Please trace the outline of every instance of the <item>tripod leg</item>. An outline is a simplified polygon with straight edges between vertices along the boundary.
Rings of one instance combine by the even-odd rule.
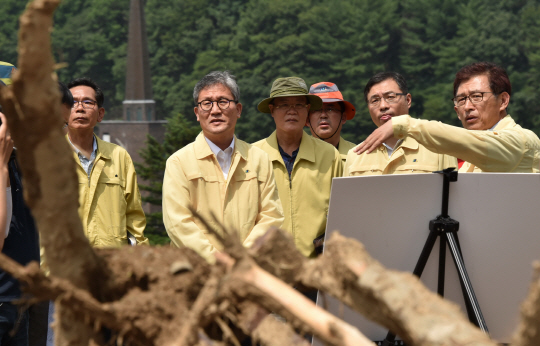
[[[466,309],[469,320],[470,321],[474,320],[474,310],[468,299],[464,299]],[[461,257],[464,263],[464,258],[463,253],[461,249],[459,238],[459,234],[455,232],[455,238],[457,246],[457,248],[459,251],[461,255]],[[464,284],[462,280],[460,280],[460,285],[462,292],[463,297],[467,296],[467,292]]]
[[[437,292],[441,297],[444,297],[445,274],[446,252],[446,238],[444,237],[440,237],[439,239],[440,243],[439,256],[438,281]]]
[[[427,262],[436,240],[438,235],[438,233],[434,231],[430,231],[430,232],[421,253],[417,263],[414,269],[413,274],[420,278]]]
[[[438,235],[438,233],[434,231],[430,231],[427,239],[421,253],[414,270],[413,273],[415,276],[420,277],[426,265]],[[383,346],[387,346],[394,345],[394,340],[395,342],[396,335],[395,335],[389,331],[384,341],[383,342]]]
[[[464,298],[470,305],[475,318],[470,321],[486,333],[488,333],[488,329],[482,313],[471,282],[468,276],[462,256],[457,241],[453,232],[447,232],[446,235],[447,241],[450,248],[461,283],[465,290]]]

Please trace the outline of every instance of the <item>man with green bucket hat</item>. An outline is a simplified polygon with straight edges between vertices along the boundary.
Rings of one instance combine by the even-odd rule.
[[[321,109],[323,100],[318,96],[309,94],[307,86],[303,79],[296,77],[286,77],[275,80],[271,89],[270,96],[258,104],[258,111],[271,114],[276,124],[276,130],[267,138],[253,144],[267,152],[272,162],[278,193],[282,203],[285,216],[283,228],[292,234],[296,245],[300,252],[307,257],[316,257],[313,240],[322,235],[325,231],[329,199],[332,179],[342,175],[342,164],[340,154],[332,145],[308,135],[303,129],[307,124],[308,111]]]

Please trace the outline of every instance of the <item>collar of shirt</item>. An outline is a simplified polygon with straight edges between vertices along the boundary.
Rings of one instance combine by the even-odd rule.
[[[494,130],[499,123],[501,121],[499,120],[493,127],[488,130],[490,131],[494,131]]]
[[[300,148],[292,152],[292,156],[286,153],[278,143],[278,148],[286,167],[290,178],[292,172],[293,166]]]
[[[84,156],[80,150],[78,148],[74,146],[70,139],[69,134],[67,137],[69,142],[73,149],[77,154],[79,157],[81,156],[85,157]],[[97,147],[97,142],[95,137],[93,137],[93,153],[96,153],[97,151],[98,145]]]
[[[77,155],[83,168],[89,177],[95,159],[97,155],[97,148],[98,150],[97,142],[95,137],[93,137],[93,151],[92,151],[90,159],[86,158],[79,149],[74,146],[70,139],[68,134],[68,139],[73,149]]]
[[[235,139],[234,135],[231,144],[224,150],[222,150],[209,139],[205,137],[206,142],[207,142],[211,150],[214,154],[222,170],[225,179],[227,179],[231,163],[232,157],[234,151]]]
[[[387,148],[388,156],[389,157],[390,157],[395,149],[399,147],[403,141],[402,139],[401,139],[397,141],[395,147],[393,148],[388,145],[385,143],[382,144]]]

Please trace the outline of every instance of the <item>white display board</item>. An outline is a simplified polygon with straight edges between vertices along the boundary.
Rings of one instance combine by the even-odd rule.
[[[540,174],[459,173],[457,182],[450,182],[449,205],[448,212],[450,217],[460,222],[458,234],[466,267],[490,333],[491,337],[499,342],[508,343],[518,322],[520,304],[526,296],[532,276],[532,261],[540,259]],[[363,243],[370,254],[388,268],[412,272],[416,264],[429,232],[429,221],[441,214],[443,175],[428,174],[394,175],[338,178],[334,179],[331,194],[326,236],[327,240],[336,229],[344,236],[354,238]],[[343,306],[336,300],[327,297],[329,311],[356,326],[371,340],[384,340],[387,330],[368,321],[359,314]],[[464,316],[466,312],[457,272],[448,248],[447,251],[445,297],[461,306]],[[421,279],[427,287],[436,293],[437,283],[439,243],[437,239]],[[320,296],[317,303],[322,306]]]

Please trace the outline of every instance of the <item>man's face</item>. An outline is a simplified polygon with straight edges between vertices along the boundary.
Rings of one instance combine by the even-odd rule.
[[[220,136],[230,137],[234,136],[235,126],[238,118],[240,118],[242,107],[241,103],[230,102],[228,108],[223,110],[219,107],[217,102],[214,102],[211,109],[206,111],[197,106],[194,109],[197,119],[200,123],[204,136],[211,140]],[[230,89],[222,84],[216,84],[207,87],[200,91],[198,99],[198,102],[207,101],[234,100],[234,97]]]
[[[372,86],[367,96],[368,104],[368,108],[372,119],[376,126],[379,127],[395,116],[408,114],[412,99],[410,94],[404,95],[396,95],[402,92],[395,80],[390,78]]]
[[[293,97],[289,97],[275,98],[273,104],[269,105],[270,110],[276,124],[276,129],[282,132],[291,134],[300,133],[306,125],[309,109],[306,97],[302,96],[295,96]]]
[[[504,92],[499,95],[488,93],[483,94],[483,100],[478,103],[472,103],[468,97],[465,101],[465,104],[461,106],[453,106],[464,128],[471,130],[487,130],[493,127],[501,118],[501,112],[505,110],[508,104],[510,98],[508,93]],[[464,97],[476,92],[492,92],[489,83],[488,75],[479,75],[473,77],[466,81],[461,83],[457,90],[456,98]]]
[[[309,117],[309,121],[311,125],[311,129],[321,138],[327,138],[333,135],[335,133],[338,137],[341,132],[336,130],[347,121],[341,109],[341,106],[339,102],[329,102],[327,103],[323,103],[323,107],[322,110],[314,111],[310,112]]]
[[[76,86],[70,89],[74,99],[77,103],[74,108],[72,108],[67,120],[65,119],[68,124],[68,129],[93,129],[97,123],[102,121],[106,110],[102,107],[98,107],[94,89],[88,86]],[[66,116],[67,112],[63,114]]]

